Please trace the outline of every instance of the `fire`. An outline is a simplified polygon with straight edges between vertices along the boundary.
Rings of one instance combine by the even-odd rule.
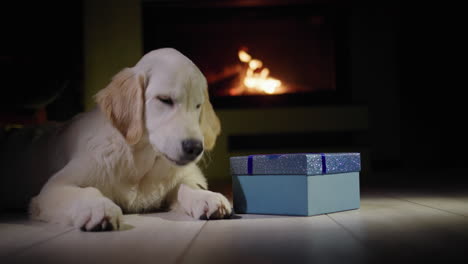
[[[268,68],[264,67],[262,61],[254,58],[244,50],[240,50],[238,53],[239,60],[244,63],[248,66],[246,70],[245,75],[243,80],[243,84],[246,88],[249,93],[258,93],[275,94],[282,93],[281,86],[281,81],[275,78],[269,77],[270,71]]]

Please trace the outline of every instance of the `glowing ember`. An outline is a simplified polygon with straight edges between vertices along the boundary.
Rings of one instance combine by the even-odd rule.
[[[280,80],[268,76],[270,72],[268,68],[263,67],[263,63],[261,60],[255,59],[244,50],[240,50],[238,53],[239,60],[242,62],[247,64],[248,66],[246,70],[244,80],[243,78],[243,83],[246,88],[248,93],[258,93],[275,94],[282,93]]]

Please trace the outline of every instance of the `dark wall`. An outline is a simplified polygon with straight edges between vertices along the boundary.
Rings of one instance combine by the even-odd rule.
[[[462,36],[464,31],[456,6],[448,8],[439,8],[434,7],[433,12],[412,12],[408,10],[404,15],[403,28],[399,42],[400,52],[403,57],[402,70],[404,81],[401,92],[402,110],[401,118],[403,126],[404,136],[402,140],[405,147],[405,162],[429,168],[433,167],[450,168],[462,167],[466,169],[468,165],[466,152],[468,147],[467,140],[468,131],[465,124],[466,116],[466,83],[463,63],[461,55],[464,51]]]
[[[409,173],[397,175],[396,181],[422,183],[429,181],[444,183],[467,182],[466,173],[458,173],[467,169],[467,135],[465,101],[465,88],[460,58],[463,28],[455,7],[444,7],[388,5],[376,6],[363,5],[353,7],[350,27],[351,79],[355,100],[365,102],[369,105],[370,119],[370,137],[374,170],[381,171],[398,169]]]
[[[399,9],[395,7],[371,6],[357,6],[348,9],[349,16],[348,29],[348,46],[349,60],[348,69],[351,89],[354,102],[367,105],[369,110],[369,138],[372,161],[377,166],[391,166],[401,159],[401,129],[400,110],[401,104],[399,96],[401,86],[398,47],[398,37],[400,26],[400,16]]]
[[[48,119],[57,120],[63,120],[69,118],[82,109],[81,87],[83,70],[82,35],[82,1],[73,1],[7,1],[10,3],[2,3],[2,14],[0,18],[1,34],[0,59],[1,75],[3,80],[0,88],[3,95],[0,102],[4,111],[17,111],[14,109],[27,107],[32,108],[47,104]]]

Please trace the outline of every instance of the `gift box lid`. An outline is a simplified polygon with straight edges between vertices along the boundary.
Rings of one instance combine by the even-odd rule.
[[[340,173],[349,172],[358,172],[361,170],[360,157],[360,153],[296,153],[292,154],[278,154],[256,155],[231,157],[230,162],[231,174],[234,175],[319,175]]]

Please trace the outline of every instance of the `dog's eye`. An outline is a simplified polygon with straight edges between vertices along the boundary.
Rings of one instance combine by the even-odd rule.
[[[157,96],[157,99],[163,103],[171,106],[174,104],[173,101],[170,97],[166,96]]]
[[[196,109],[199,109],[201,106],[201,104],[197,104],[196,107]]]

